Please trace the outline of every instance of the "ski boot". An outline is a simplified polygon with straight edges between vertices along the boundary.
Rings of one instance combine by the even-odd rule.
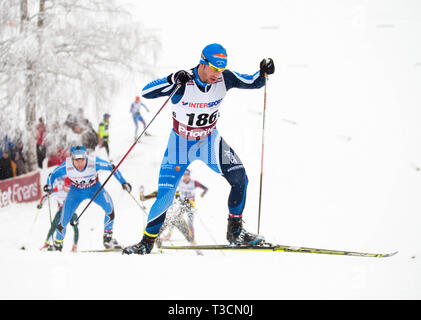
[[[105,231],[103,237],[103,244],[106,250],[107,249],[111,250],[114,249],[122,249],[122,246],[113,238],[112,237],[113,232],[109,232]]]
[[[60,251],[61,253],[63,246],[62,242],[59,242],[55,240],[54,241],[52,245],[50,244],[47,248],[48,251]]]
[[[124,248],[122,252],[124,254],[138,254],[142,255],[149,254],[152,250],[156,237],[152,237],[145,234],[144,233],[142,240],[137,244],[130,246]]]
[[[227,235],[227,239],[230,245],[234,246],[243,245],[254,246],[258,246],[264,243],[264,239],[262,236],[258,235],[248,232],[243,228],[242,223],[242,218],[233,218],[229,217],[228,220]]]

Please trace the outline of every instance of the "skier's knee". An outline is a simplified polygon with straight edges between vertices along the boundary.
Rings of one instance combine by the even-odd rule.
[[[107,213],[107,217],[108,216],[110,220],[114,220],[115,216],[114,210],[113,210],[109,213]]]
[[[247,187],[248,179],[247,175],[244,168],[241,168],[236,170],[232,173],[227,176],[226,176],[228,181],[233,188],[245,189]]]

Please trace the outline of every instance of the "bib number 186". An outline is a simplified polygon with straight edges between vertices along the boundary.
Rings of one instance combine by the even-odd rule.
[[[218,111],[216,111],[211,114],[210,115],[206,113],[199,114],[198,113],[197,118],[195,113],[186,114],[186,117],[187,115],[189,119],[188,121],[188,125],[191,126],[195,125],[195,126],[199,127],[213,124],[217,119],[218,117]]]

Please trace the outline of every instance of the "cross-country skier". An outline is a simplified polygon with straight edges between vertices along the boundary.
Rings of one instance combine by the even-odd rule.
[[[69,178],[65,176],[59,177],[55,180],[53,191],[50,195],[45,195],[41,198],[40,202],[37,206],[38,209],[41,209],[43,205],[48,199],[49,196],[54,195],[57,201],[58,205],[58,210],[55,215],[52,222],[45,241],[44,246],[40,249],[54,250],[54,246],[52,244],[52,238],[55,231],[58,225],[63,207],[64,202],[67,196],[67,194],[70,188],[71,182]],[[75,223],[72,224],[74,233],[72,251],[75,252],[77,251],[77,245],[79,238],[79,231],[77,219],[77,214],[73,213],[70,221]]]
[[[168,241],[171,236],[172,231],[174,227],[178,229],[189,243],[195,244],[193,231],[186,220],[187,217],[187,221],[189,214],[193,214],[192,210],[194,210],[189,202],[180,200],[180,194],[177,190],[175,197],[171,206],[167,209],[165,222],[161,227],[159,234],[160,236],[164,231],[168,231],[168,235],[163,237],[157,237],[158,246],[160,246],[160,243],[164,241]],[[156,198],[157,196],[157,190],[147,195],[140,193],[140,200],[144,201]]]
[[[169,96],[176,90],[171,99],[173,106],[173,129],[170,134],[167,148],[160,169],[157,198],[150,210],[146,227],[144,231],[142,240],[136,244],[125,248],[122,253],[129,254],[147,254],[151,252],[155,240],[165,219],[167,209],[171,206],[177,186],[184,172],[192,161],[201,160],[211,169],[224,177],[231,186],[228,202],[228,216],[227,239],[231,245],[240,245],[245,244],[256,245],[263,241],[263,237],[248,232],[243,228],[242,215],[245,204],[248,179],[242,163],[234,151],[219,134],[216,125],[219,115],[219,109],[227,91],[233,88],[254,89],[263,87],[266,81],[266,75],[274,73],[274,64],[272,59],[263,59],[260,63],[260,70],[252,75],[244,75],[226,69],[227,63],[227,51],[219,44],[210,44],[203,49],[199,65],[189,71],[181,70],[150,83],[143,88],[142,96],[148,99]]]
[[[189,169],[186,169],[178,186],[178,189],[175,195],[175,199],[172,204],[170,218],[168,218],[169,209],[167,212],[166,220],[160,231],[160,235],[167,229],[168,233],[164,236],[160,237],[159,242],[168,241],[171,237],[173,226],[177,227],[189,242],[194,243],[194,217],[196,213],[195,192],[196,188],[202,188],[201,198],[205,195],[208,190],[208,188],[196,180],[191,179],[191,173]],[[157,197],[157,190],[148,195],[144,195],[142,190],[140,194],[140,200],[143,201],[155,198]]]
[[[208,188],[196,180],[191,179],[191,171],[188,169],[186,169],[178,185],[178,190],[180,199],[183,204],[187,207],[188,211],[187,218],[187,222],[191,235],[192,239],[194,239],[194,224],[193,224],[196,207],[195,200],[195,192],[196,188],[200,188],[203,190],[200,197],[204,197],[208,190]]]
[[[146,123],[142,116],[140,111],[141,107],[143,107],[148,111],[146,112],[150,112],[150,111],[144,103],[142,103],[139,96],[135,96],[135,101],[131,104],[130,108],[130,112],[132,115],[133,120],[135,125],[135,133],[134,137],[136,141],[138,134],[138,126],[139,128],[138,122],[142,123],[144,128],[146,128]],[[149,133],[145,132],[145,135],[149,135]]]
[[[47,183],[44,187],[44,191],[48,193],[52,192],[54,183],[57,178],[66,175],[71,181],[71,186],[64,204],[62,212],[54,240],[53,249],[61,251],[67,225],[70,221],[72,216],[82,201],[92,198],[101,186],[98,177],[98,171],[101,170],[113,171],[113,167],[111,163],[92,155],[88,156],[86,148],[82,146],[76,146],[71,148],[70,157],[53,171],[49,177]],[[116,249],[121,247],[113,237],[112,239],[114,218],[114,208],[112,200],[109,194],[103,188],[92,201],[102,207],[105,213],[103,242],[105,249]],[[130,193],[132,188],[126,181],[117,169],[114,173],[115,178],[121,183],[124,190]]]

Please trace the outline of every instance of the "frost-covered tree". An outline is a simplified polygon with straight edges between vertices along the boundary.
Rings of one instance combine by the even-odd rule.
[[[117,5],[115,0],[0,0],[0,137],[20,135],[26,148],[30,169],[36,169],[36,126],[38,118],[43,117],[47,126],[47,132],[54,132],[54,139],[49,139],[48,149],[54,151],[60,144],[66,147],[64,122],[69,114],[77,115],[79,108],[93,108],[98,116],[107,106],[110,97],[115,94],[119,87],[120,76],[124,75],[125,79],[131,75],[151,73],[159,47],[157,37],[144,30],[142,26],[135,22],[125,7]]]

